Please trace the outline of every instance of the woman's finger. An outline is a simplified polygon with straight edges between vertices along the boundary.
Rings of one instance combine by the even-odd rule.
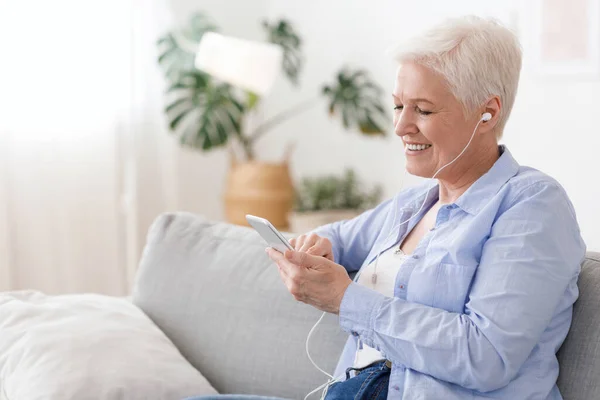
[[[333,256],[331,253],[332,249],[330,241],[326,238],[319,238],[319,240],[311,247],[307,251],[307,253],[313,255],[318,256],[325,257],[333,261]]]
[[[308,249],[306,253],[317,256],[326,256],[328,253],[328,249],[321,243],[317,243]]]
[[[302,235],[295,239],[295,241],[294,250],[298,251],[300,249],[304,242],[306,238],[306,236],[304,235]]]
[[[265,250],[269,257],[273,262],[277,264],[278,268],[283,271],[284,274],[288,276],[293,272],[292,269],[298,267],[295,265],[287,259],[286,259],[284,255],[278,251],[270,247]]]
[[[302,245],[298,251],[305,252],[310,248],[316,244],[318,240],[318,236],[317,235],[313,233],[314,234],[309,235]]]

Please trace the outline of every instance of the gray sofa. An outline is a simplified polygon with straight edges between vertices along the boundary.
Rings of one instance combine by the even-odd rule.
[[[322,313],[309,306],[296,302],[281,283],[277,270],[264,253],[265,244],[253,229],[214,222],[188,213],[164,214],[156,220],[150,231],[133,292],[133,300],[168,336],[191,363],[222,393],[240,393],[270,395],[300,400],[310,391],[327,379],[311,365],[305,353],[305,341],[309,330]],[[600,400],[600,253],[588,253],[579,279],[580,297],[575,306],[573,324],[569,335],[559,352],[561,370],[558,383],[565,400]],[[327,315],[311,340],[311,355],[324,370],[333,371],[347,336],[339,327],[336,315]]]

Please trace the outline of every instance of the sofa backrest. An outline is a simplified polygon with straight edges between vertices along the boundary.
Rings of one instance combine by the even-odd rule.
[[[584,261],[578,283],[580,294],[578,299],[574,306],[573,319],[569,333],[558,353],[558,357],[560,365],[560,371],[558,379],[558,385],[564,400],[581,400],[600,399],[600,253],[588,253]]]
[[[133,300],[165,333],[183,354],[220,393],[259,394],[299,399],[326,381],[326,377],[314,368],[305,354],[305,341],[310,329],[322,314],[310,306],[295,301],[281,280],[276,267],[264,253],[265,244],[258,234],[250,228],[212,222],[191,214],[179,213],[163,215],[157,219],[150,231],[134,287]],[[311,356],[320,367],[332,374],[347,336],[339,327],[338,317],[327,314],[311,339]]]
[[[277,396],[293,399],[302,398],[327,379],[310,364],[304,349],[307,334],[322,313],[309,306],[296,302],[282,283],[276,268],[264,253],[265,244],[256,232],[249,228],[213,222],[187,212],[161,215],[151,227],[134,288],[133,300],[166,334],[184,355],[210,382],[221,393],[256,394]],[[575,305],[571,330],[558,354],[561,367],[558,385],[565,400],[581,400],[600,399],[600,253],[588,253],[583,265],[579,281],[580,297]],[[332,373],[347,336],[339,327],[337,316],[327,315],[311,339],[311,354],[319,366]]]

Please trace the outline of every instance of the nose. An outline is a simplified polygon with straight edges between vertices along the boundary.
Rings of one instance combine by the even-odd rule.
[[[397,136],[401,137],[412,134],[418,133],[418,128],[413,119],[411,114],[409,110],[404,110],[397,112],[394,117],[394,131]]]

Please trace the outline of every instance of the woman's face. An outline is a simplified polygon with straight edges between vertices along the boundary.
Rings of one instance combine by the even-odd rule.
[[[394,99],[394,119],[395,133],[402,138],[404,143],[408,172],[416,176],[431,177],[441,168],[459,155],[468,142],[481,116],[477,114],[468,119],[465,118],[462,106],[447,87],[444,79],[432,70],[414,63],[406,63],[399,67],[393,95]],[[466,152],[454,163],[442,171],[436,178],[441,179],[449,179],[469,168],[470,160],[477,152],[478,146],[482,146],[482,135],[476,135]]]

